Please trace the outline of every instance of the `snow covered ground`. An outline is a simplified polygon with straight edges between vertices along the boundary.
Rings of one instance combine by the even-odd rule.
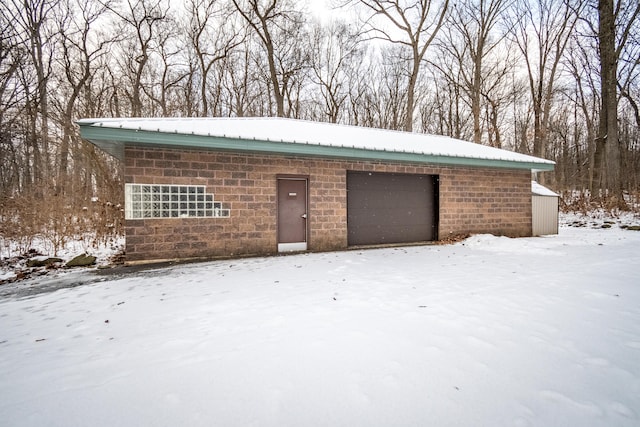
[[[640,426],[640,231],[587,228],[562,227],[559,236],[517,239],[478,235],[454,245],[405,247],[224,261],[185,265],[110,278],[106,281],[29,296],[0,298],[0,424],[10,426],[539,426]]]

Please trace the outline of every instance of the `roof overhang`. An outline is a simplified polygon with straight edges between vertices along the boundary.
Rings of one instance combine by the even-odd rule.
[[[366,160],[396,162],[407,162],[439,165],[523,169],[535,171],[548,171],[554,169],[554,162],[529,156],[522,156],[525,160],[508,160],[497,158],[482,158],[413,152],[404,150],[363,148],[354,146],[330,145],[319,143],[264,139],[259,138],[235,137],[189,133],[174,131],[141,129],[122,127],[104,126],[101,119],[86,119],[78,122],[82,137],[118,159],[124,160],[124,147],[133,146],[195,150],[206,150],[274,155],[314,157],[356,160]]]

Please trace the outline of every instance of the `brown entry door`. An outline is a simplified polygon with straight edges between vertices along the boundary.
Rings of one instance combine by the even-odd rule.
[[[279,252],[307,250],[307,179],[287,179],[278,179],[278,248]]]

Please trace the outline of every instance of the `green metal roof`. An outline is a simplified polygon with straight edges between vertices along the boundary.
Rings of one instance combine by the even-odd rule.
[[[421,163],[439,165],[525,169],[539,171],[553,170],[554,162],[508,151],[443,137],[348,126],[283,119],[85,119],[79,121],[81,136],[117,158],[124,159],[124,146],[136,146],[210,150],[232,152],[360,160]],[[349,136],[352,145],[334,142],[335,139],[343,139],[342,135]],[[245,135],[227,136],[230,126],[224,127],[230,121],[234,131]],[[270,134],[266,126],[272,126]],[[284,137],[276,140],[281,133]],[[360,144],[361,139],[368,140]],[[385,141],[380,143],[376,138]]]

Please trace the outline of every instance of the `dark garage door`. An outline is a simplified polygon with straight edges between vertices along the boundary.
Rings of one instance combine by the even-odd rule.
[[[429,241],[437,239],[437,177],[430,175],[414,175],[360,172],[347,172],[347,207],[348,245],[361,245]]]

